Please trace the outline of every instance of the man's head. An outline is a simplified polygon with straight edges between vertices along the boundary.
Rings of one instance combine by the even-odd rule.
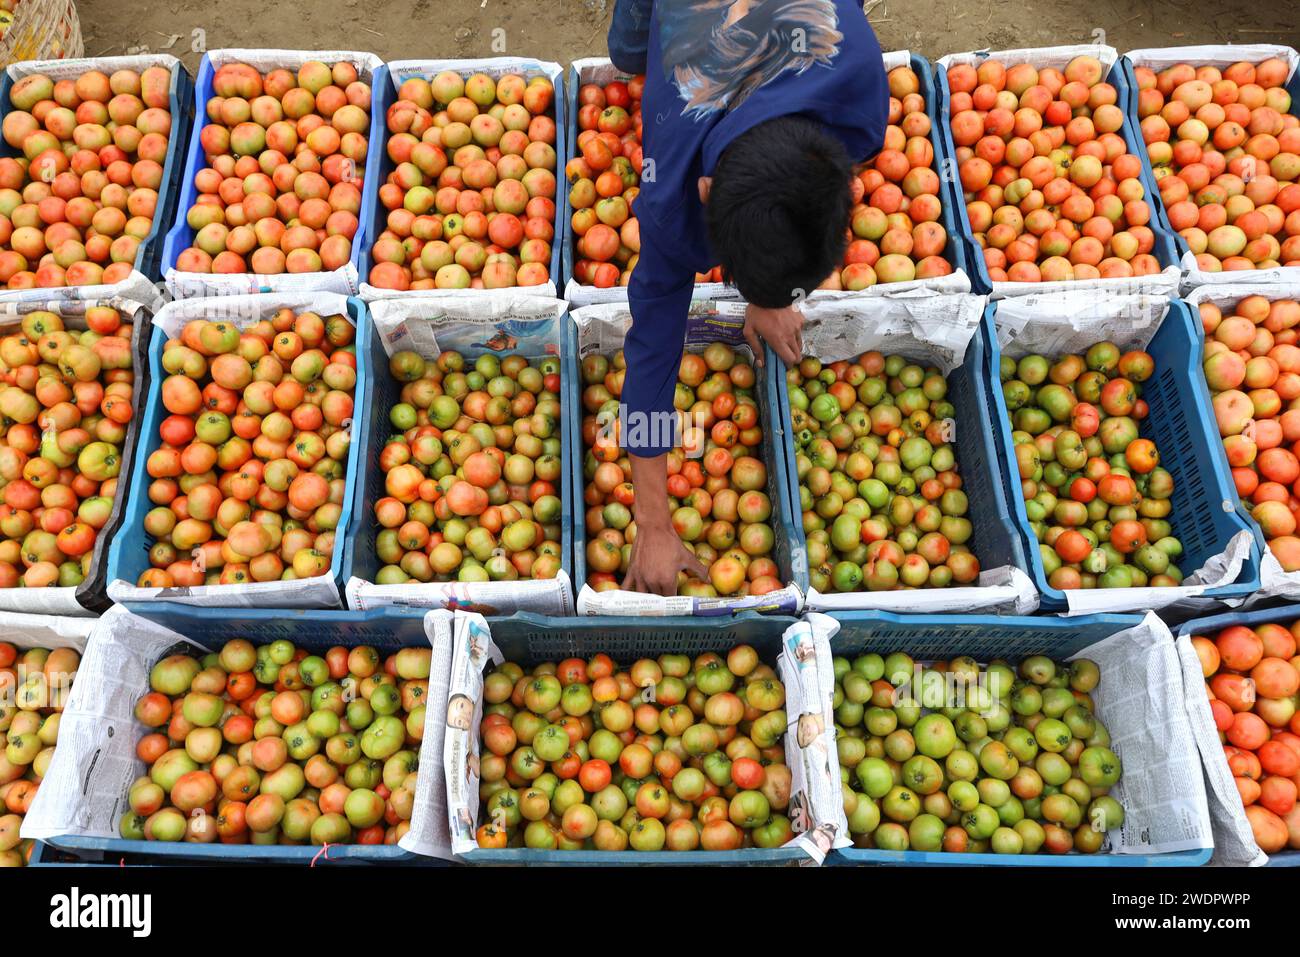
[[[722,154],[711,178],[701,179],[700,188],[711,245],[725,275],[749,302],[768,308],[788,307],[801,290],[809,294],[842,262],[851,207],[849,184],[852,164],[843,145],[820,124],[799,116],[784,116],[761,123],[735,139]]]

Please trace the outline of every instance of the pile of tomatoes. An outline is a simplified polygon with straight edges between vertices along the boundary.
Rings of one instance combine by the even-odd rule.
[[[149,731],[137,742],[136,753],[149,769],[131,784],[119,831],[125,839],[173,842],[244,844],[394,844],[409,828],[414,811],[420,741],[423,737],[431,648],[406,648],[386,657],[370,646],[332,647],[319,656],[282,639],[259,647],[243,639],[232,639],[217,652],[199,659],[181,654],[166,657],[152,666],[149,691],[136,702],[135,717]]]
[[[295,71],[279,68],[263,74],[247,63],[227,63],[215,70],[199,137],[206,165],[195,173],[193,183],[198,195],[186,213],[186,222],[194,232],[191,245],[179,253],[175,269],[187,273],[299,273],[338,269],[349,261],[361,206],[364,167],[369,145],[371,89],[352,64],[308,61]]]
[[[722,654],[664,654],[620,669],[606,653],[526,668],[508,661],[484,677],[481,726],[479,846],[483,848],[525,847],[544,850],[716,851],[780,847],[795,836],[788,816],[792,781],[783,740],[787,726],[784,685],[751,646],[741,644]]]
[[[831,278],[828,288],[860,290],[879,283],[902,282],[951,274],[952,266],[943,255],[948,239],[941,217],[940,180],[934,169],[934,149],[930,139],[931,125],[919,76],[907,65],[889,71],[889,121],[882,150],[865,165],[850,182],[854,202],[850,224],[851,238],[844,257],[843,268]]]
[[[767,469],[759,455],[763,436],[754,394],[756,379],[754,368],[725,343],[714,342],[698,353],[683,354],[674,400],[680,444],[667,455],[669,503],[675,532],[709,569],[709,582],[679,576],[678,594],[702,597],[761,595],[781,588],[780,571],[771,556],[776,536],[771,524],[772,504],[766,492]],[[636,530],[632,509],[635,501],[630,460],[620,444],[619,402],[627,369],[621,349],[612,359],[594,354],[582,360],[584,463],[588,583],[597,592],[619,588],[619,578],[627,569]]]
[[[85,311],[85,329],[68,329],[60,316],[47,310],[27,313],[18,329],[0,339],[0,512],[0,587],[78,586],[89,575],[99,532],[110,520],[129,426],[133,418],[134,360],[131,342],[133,331],[114,307],[92,306]]]
[[[982,666],[967,655],[924,668],[903,652],[883,656],[869,652],[852,659],[835,657],[837,744],[849,830],[857,846],[876,849],[1008,854],[1098,852],[1108,832],[1123,824],[1124,808],[1108,791],[1121,781],[1122,763],[1110,747],[1110,733],[1095,712],[1093,694],[1101,678],[1097,664],[1084,658],[1062,665],[1041,654],[1025,658],[1016,669],[1003,660]]]
[[[1273,57],[1256,63],[1236,62],[1223,69],[1180,63],[1157,72],[1145,66],[1134,70],[1138,86],[1137,112],[1170,224],[1187,243],[1201,271],[1265,269],[1300,263],[1300,119],[1292,114],[1292,98],[1286,87],[1290,67],[1284,59]]]
[[[1296,537],[1300,484],[1300,403],[1300,348],[1296,344],[1300,322],[1300,303],[1293,299],[1249,295],[1239,300],[1229,315],[1213,302],[1200,303],[1199,310],[1206,340],[1203,349],[1203,371],[1212,394],[1215,417],[1236,488],[1267,540],[1269,549],[1285,571],[1300,571],[1300,537]]]
[[[948,383],[939,370],[908,362],[904,357],[868,352],[852,361],[823,362],[810,356],[786,371],[803,528],[807,538],[810,584],[819,591],[882,591],[902,587],[941,587],[971,584],[979,578],[980,562],[966,545],[974,531],[952,440],[954,408],[947,398]]]
[[[453,71],[443,71],[430,81],[416,77],[403,82],[386,118],[390,136],[385,150],[396,167],[379,190],[379,200],[388,211],[385,230],[374,241],[369,282],[376,287],[392,289],[485,288],[538,285],[550,281],[549,268],[554,231],[557,157],[552,84],[547,78],[508,74],[495,80],[482,72],[465,78]]]
[[[1300,689],[1300,656],[1296,656],[1300,621],[1291,624],[1265,623],[1252,628],[1238,625],[1226,628],[1213,637],[1195,636],[1190,639],[1200,660],[1213,719],[1257,844],[1267,853],[1300,848],[1300,805],[1296,805],[1300,776],[1300,721],[1296,696]]]
[[[356,374],[355,327],[345,315],[322,316],[283,308],[243,329],[226,321],[190,320],[165,347],[161,364],[168,375],[161,384],[161,401],[168,414],[159,425],[160,446],[148,456],[147,472],[152,481],[145,491],[154,507],[145,515],[144,529],[155,540],[149,552],[150,566],[137,579],[140,587],[223,585],[316,577],[329,571],[344,496]]]
[[[73,78],[57,79],[39,72],[18,79],[10,89],[2,126],[3,138],[16,155],[0,157],[0,186],[6,197],[0,209],[0,282],[11,288],[54,287],[118,283],[130,276],[142,242],[152,233],[173,128],[170,108],[171,71],[158,65],[139,72],[125,68],[108,74],[91,69]]]
[[[80,654],[72,648],[43,649],[39,648],[19,649],[7,642],[0,642],[0,734],[5,738],[5,749],[0,755],[0,848],[0,867],[23,866],[30,855],[31,842],[22,842],[19,834],[24,815],[29,811],[53,756],[58,739],[62,712],[80,664]]]
[[[578,90],[578,153],[566,163],[565,175],[570,185],[571,224],[575,239],[574,277],[579,283],[604,288],[627,284],[640,249],[639,222],[630,209],[638,193],[642,163],[641,128],[641,98],[646,78],[640,74],[626,81],[616,80],[606,84],[585,83]]]
[[[1141,396],[1142,385],[1155,373],[1155,361],[1143,350],[1123,352],[1110,341],[1091,346],[1084,355],[1070,354],[1052,362],[1044,356],[1002,357],[1001,380],[1015,447],[1015,464],[1027,515],[1036,536],[1049,586],[1060,589],[1178,586],[1183,576],[1175,561],[1184,551],[1170,524],[1174,479],[1162,466],[1155,442],[1139,435],[1139,424],[1148,416],[1149,406]]]
[[[394,432],[380,453],[380,468],[385,472],[385,494],[373,507],[380,527],[375,546],[383,566],[377,574],[378,584],[441,581],[481,582],[555,578],[561,567],[561,449],[560,365],[556,356],[533,360],[517,355],[482,354],[469,365],[462,353],[446,350],[430,362],[411,350],[392,355],[389,371],[402,385],[399,402],[390,410],[389,420]]]
[[[1154,249],[1150,202],[1140,177],[1142,166],[1124,138],[1124,115],[1115,86],[1103,80],[1107,70],[1097,58],[1080,54],[1060,70],[988,58],[977,64],[955,63],[946,70],[951,94],[951,129],[968,220],[992,281],[1039,282],[1141,276],[1160,272]]]

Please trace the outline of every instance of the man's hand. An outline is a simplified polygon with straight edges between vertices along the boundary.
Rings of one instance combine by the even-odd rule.
[[[638,525],[636,538],[633,544],[629,566],[622,587],[627,590],[672,597],[677,594],[678,572],[683,571],[705,582],[709,581],[707,570],[703,564],[677,535],[670,523],[666,529]]]
[[[708,582],[707,569],[677,535],[672,525],[667,492],[667,458],[665,454],[648,458],[632,455],[631,460],[632,479],[635,489],[636,538],[633,543],[628,570],[622,585],[623,589],[665,596],[676,596],[678,571],[684,571]]]
[[[749,304],[746,308],[744,336],[754,353],[756,364],[762,366],[764,361],[761,341],[769,344],[787,366],[798,364],[802,355],[802,328],[804,320],[801,312],[793,306],[776,309],[770,309]]]

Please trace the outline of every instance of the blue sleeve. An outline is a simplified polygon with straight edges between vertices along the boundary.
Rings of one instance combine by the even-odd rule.
[[[616,0],[607,41],[611,61],[618,69],[631,74],[638,74],[646,71],[648,41],[653,0]]]
[[[633,322],[624,344],[626,371],[622,400],[628,414],[623,426],[623,445],[629,453],[642,457],[652,457],[672,450],[673,444],[664,444],[674,432],[663,427],[674,411],[673,401],[685,338],[688,313],[694,286],[694,272],[666,256],[659,245],[661,230],[648,228],[642,231],[641,250],[629,284],[629,300]],[[643,427],[639,430],[633,427],[639,422]]]

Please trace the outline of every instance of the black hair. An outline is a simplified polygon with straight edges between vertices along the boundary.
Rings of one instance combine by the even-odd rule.
[[[743,133],[726,148],[716,166],[705,209],[710,244],[728,282],[732,282],[747,301],[766,308],[781,308],[818,287],[842,261],[851,206],[851,163],[844,145],[820,124],[801,116],[784,116],[768,120]]]

